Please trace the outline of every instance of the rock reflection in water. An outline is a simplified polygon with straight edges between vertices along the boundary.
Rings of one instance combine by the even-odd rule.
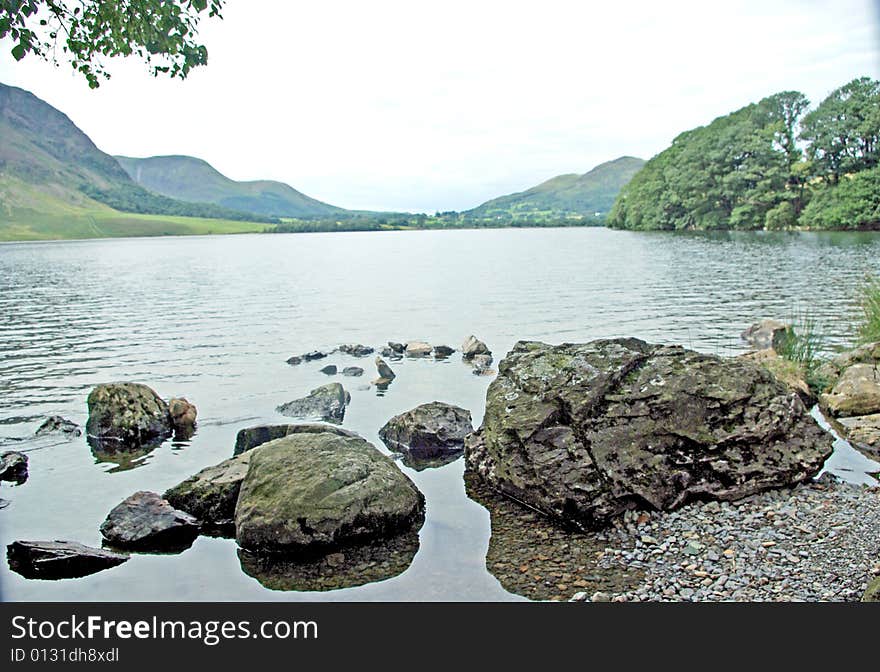
[[[164,442],[161,440],[148,444],[135,447],[123,447],[116,443],[101,441],[92,437],[87,437],[88,444],[97,464],[107,463],[116,465],[105,473],[115,473],[122,472],[137,468],[146,464],[150,455]]]
[[[469,497],[487,508],[490,512],[491,534],[486,560],[486,569],[496,577],[505,589],[533,600],[567,600],[579,592],[624,592],[641,582],[643,575],[639,570],[606,569],[600,566],[598,561],[606,545],[591,535],[563,527],[534,510],[501,495],[472,474],[465,473],[466,491]]]
[[[406,453],[398,454],[403,464],[408,467],[417,471],[422,471],[428,469],[441,467],[453,463],[463,456],[463,451],[457,453],[441,456],[429,458],[417,458]]]
[[[327,591],[359,586],[392,578],[404,572],[411,564],[419,547],[419,539],[416,531],[364,546],[348,547],[324,556],[307,558],[287,556],[282,554],[261,554],[239,549],[238,554],[243,572],[268,589],[282,591]]]

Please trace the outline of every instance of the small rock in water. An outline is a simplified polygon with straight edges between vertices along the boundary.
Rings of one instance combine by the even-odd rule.
[[[173,508],[170,503],[154,492],[138,491],[113,508],[100,528],[101,533],[110,544],[117,547],[135,550],[154,551],[176,550],[189,546],[199,533],[200,527],[199,522],[191,515]]]
[[[302,358],[298,356],[293,356],[286,360],[286,363],[290,365],[298,365],[302,363]]]
[[[467,360],[471,360],[478,355],[491,355],[491,352],[484,342],[478,340],[475,336],[471,335],[464,342],[461,349],[463,358]]]
[[[301,360],[307,362],[316,360],[324,358],[328,356],[328,354],[321,351],[312,351],[302,355]]]
[[[342,371],[343,376],[358,377],[364,374],[364,369],[360,367],[354,366],[349,367],[345,367]]]
[[[41,436],[49,434],[60,433],[71,437],[82,436],[82,430],[77,424],[60,416],[49,416],[40,426],[35,432],[35,436]]]
[[[405,353],[407,357],[424,357],[430,355],[432,351],[432,347],[428,343],[419,341],[413,341],[406,344]]]
[[[14,482],[19,485],[27,481],[28,477],[28,458],[25,454],[14,451],[11,451],[0,454],[0,481],[7,481]]]
[[[388,365],[381,357],[377,357],[375,361],[380,378],[389,382],[395,378],[396,376],[392,369]]]
[[[338,383],[331,383],[312,390],[307,397],[291,401],[276,407],[277,412],[287,416],[306,419],[317,419],[337,423],[341,423],[344,418],[345,409],[350,401],[350,394]]]
[[[59,579],[83,577],[123,563],[130,558],[126,555],[90,547],[75,542],[65,541],[15,541],[7,546],[7,556],[10,568],[28,579]]]
[[[393,352],[401,355],[404,354],[406,347],[403,343],[392,342],[388,341],[388,348]]]
[[[171,416],[176,438],[181,439],[187,439],[191,437],[194,432],[196,423],[197,411],[196,406],[189,402],[184,398],[171,398],[168,403],[169,412]]]
[[[362,357],[370,355],[374,352],[374,348],[372,347],[359,344],[351,344],[347,345],[340,345],[338,351],[355,357]]]
[[[440,359],[448,357],[455,352],[454,348],[444,345],[438,345],[433,347],[433,353],[435,358]]]
[[[326,375],[337,375],[338,370],[336,365],[328,365],[320,369],[320,372]]]

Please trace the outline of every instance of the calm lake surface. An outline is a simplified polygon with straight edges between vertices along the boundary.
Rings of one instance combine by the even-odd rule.
[[[237,430],[259,423],[289,422],[273,409],[331,380],[341,381],[353,396],[343,424],[385,449],[376,432],[391,416],[433,399],[464,406],[481,422],[489,378],[473,376],[456,355],[444,362],[412,360],[391,363],[399,376],[384,394],[365,387],[375,375],[372,357],[359,360],[341,355],[292,368],[284,363],[289,356],[346,343],[381,344],[415,339],[456,347],[472,332],[487,343],[498,361],[518,339],[580,342],[600,337],[633,336],[725,355],[745,349],[737,334],[757,319],[809,313],[819,321],[830,348],[848,344],[857,314],[856,287],[867,271],[880,272],[880,233],[840,233],[675,235],[587,229],[513,229],[469,231],[265,235],[0,244],[0,450],[25,450],[30,456],[30,479],[22,487],[0,486],[0,497],[10,502],[0,513],[0,545],[16,539],[68,539],[100,547],[99,526],[113,506],[136,490],[164,491],[195,472],[231,456]],[[322,593],[272,591],[242,571],[234,541],[203,537],[180,555],[137,555],[121,566],[80,579],[57,581],[25,580],[0,561],[2,598],[13,600],[515,600],[484,567],[491,527],[487,510],[464,495],[462,459],[445,466],[416,472],[401,465],[427,497],[427,517],[417,554],[407,570],[385,581]],[[93,455],[85,440],[28,439],[46,416],[58,414],[85,425],[87,395],[94,384],[117,380],[146,382],[164,398],[183,395],[199,407],[199,432],[186,444],[167,443],[129,463],[106,462]],[[879,469],[840,442],[828,468],[854,481],[867,481],[865,472]],[[328,378],[317,370],[328,363],[364,366],[364,378]]]

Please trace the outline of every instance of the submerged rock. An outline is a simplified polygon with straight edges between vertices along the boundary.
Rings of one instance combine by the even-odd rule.
[[[233,455],[238,455],[270,441],[294,434],[300,434],[304,433],[311,434],[328,432],[342,436],[359,437],[356,433],[334,426],[322,424],[282,424],[278,425],[265,425],[246,428],[239,431],[237,435]]]
[[[0,454],[0,481],[10,481],[20,485],[27,481],[28,477],[28,458],[25,454],[15,451],[9,451]]]
[[[356,366],[352,366],[346,367],[342,370],[342,375],[350,377],[358,377],[363,375],[364,369],[360,367]]]
[[[277,407],[276,410],[283,415],[305,419],[323,420],[335,423],[341,423],[344,417],[346,407],[350,400],[350,394],[338,383],[331,383],[312,390],[307,397],[288,402]]]
[[[171,436],[173,429],[171,418],[167,404],[148,386],[137,383],[120,382],[97,385],[88,396],[89,417],[86,427],[87,434],[92,443],[112,445],[116,450],[158,443]]]
[[[338,351],[355,357],[362,357],[370,355],[375,351],[373,347],[357,344],[339,345]]]
[[[79,425],[70,420],[66,419],[61,416],[50,416],[45,420],[35,432],[35,436],[41,436],[55,434],[61,434],[70,438],[77,437],[82,435],[82,430]]]
[[[267,443],[254,452],[239,494],[235,517],[237,541],[242,548],[264,552],[323,553],[348,545],[365,543],[394,536],[420,526],[424,517],[424,498],[415,486],[388,457],[362,438],[321,433],[317,434],[296,434]]]
[[[188,547],[198,535],[200,529],[199,522],[191,515],[173,508],[171,504],[154,492],[138,491],[112,509],[100,528],[101,533],[110,545],[119,548],[144,551],[173,551]]]
[[[464,342],[461,348],[463,358],[467,360],[471,360],[477,355],[491,355],[491,352],[484,342],[481,341],[471,334]]]
[[[235,509],[241,484],[247,472],[252,452],[248,451],[202,470],[165,492],[163,496],[169,505],[198,519],[203,525],[207,525],[233,536]]]
[[[788,324],[772,319],[764,319],[752,325],[742,332],[741,338],[747,342],[756,350],[761,350],[772,349],[778,352],[786,337],[787,333],[790,328]]]
[[[197,412],[196,406],[187,401],[185,398],[171,398],[168,403],[168,407],[172,423],[176,438],[184,440],[191,438],[195,431]]]
[[[50,580],[83,577],[118,565],[128,560],[129,556],[68,541],[15,541],[7,546],[7,557],[11,570],[29,579],[45,579]]]
[[[302,363],[302,357],[298,356],[292,356],[286,360],[286,363],[293,366],[298,365]]]
[[[767,489],[803,482],[816,475],[832,450],[830,437],[816,424],[799,398],[763,368],[738,358],[726,359],[676,347],[652,345],[637,339],[615,339],[557,346],[520,341],[499,366],[499,377],[489,385],[484,425],[466,440],[467,467],[499,490],[548,514],[582,527],[598,527],[627,509],[642,507],[664,510],[674,509],[691,499],[735,500]]]
[[[470,412],[456,406],[437,401],[423,404],[390,419],[377,433],[391,451],[407,455],[418,460],[447,457],[461,453],[464,449],[464,438],[473,431]]]

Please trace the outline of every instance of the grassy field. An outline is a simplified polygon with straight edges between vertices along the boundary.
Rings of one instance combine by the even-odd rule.
[[[0,216],[0,241],[52,240],[119,237],[222,234],[260,232],[266,228],[268,224],[215,219],[123,213],[108,209],[91,212],[79,212],[67,214],[48,214],[36,212],[17,212],[11,217]]]

